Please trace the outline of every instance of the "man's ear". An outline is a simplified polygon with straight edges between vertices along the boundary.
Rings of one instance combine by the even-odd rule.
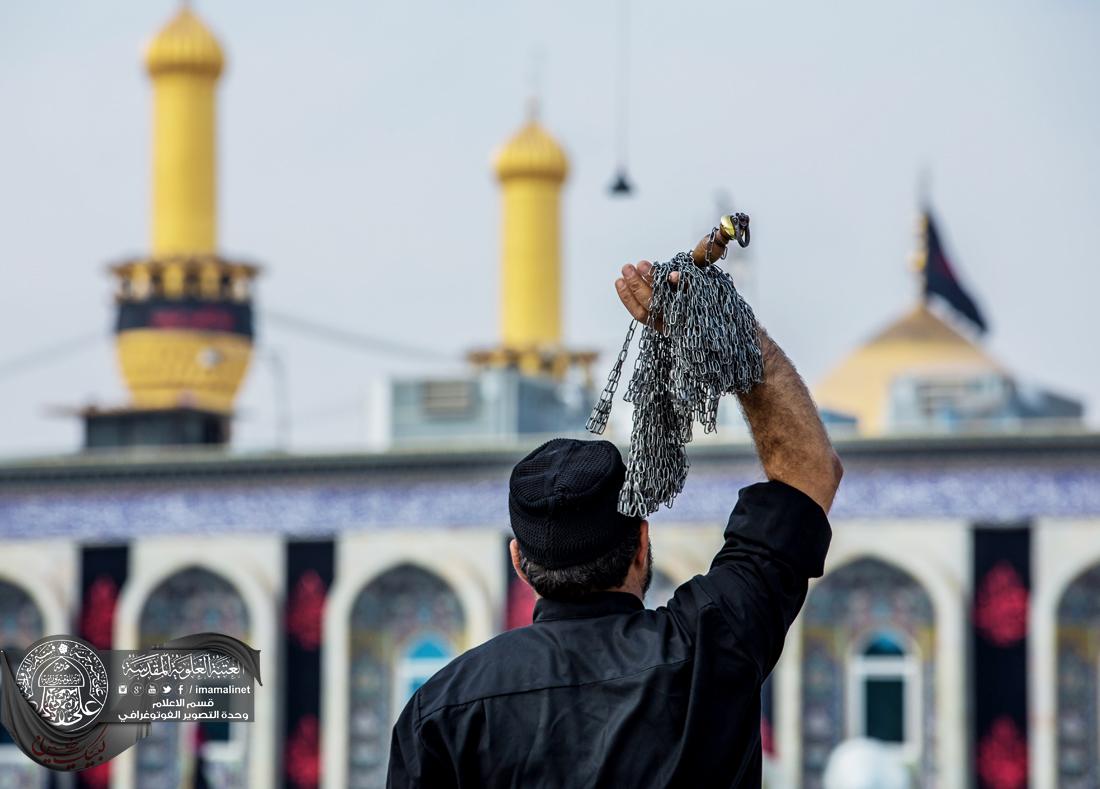
[[[517,540],[513,538],[509,544],[510,554],[513,566],[518,576],[526,583],[530,586],[530,582],[521,568],[520,553]]]
[[[640,524],[639,529],[639,546],[633,561],[633,563],[641,569],[644,569],[647,559],[649,551],[649,527],[648,520],[643,519]]]

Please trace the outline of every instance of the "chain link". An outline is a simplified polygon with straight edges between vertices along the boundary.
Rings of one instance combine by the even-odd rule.
[[[586,428],[589,432],[600,435],[604,433],[610,414],[614,395],[620,380],[622,368],[628,355],[629,347],[634,335],[638,322],[634,320],[630,324],[625,340],[611,371],[599,399],[586,424]]]
[[[648,319],[641,329],[638,356],[622,399],[634,404],[630,457],[617,508],[624,514],[645,518],[663,504],[670,507],[686,481],[688,466],[685,445],[691,441],[694,422],[701,422],[705,433],[716,432],[721,396],[748,391],[763,379],[763,361],[756,332],[756,320],[751,308],[738,293],[729,274],[714,265],[696,266],[688,253],[680,253],[668,262],[653,264],[653,291]],[[634,321],[586,427],[590,432],[604,433],[623,366],[638,323]],[[668,280],[671,273],[679,272],[679,284],[674,286]]]

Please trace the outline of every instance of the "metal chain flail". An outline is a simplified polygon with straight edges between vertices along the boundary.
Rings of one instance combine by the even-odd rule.
[[[590,432],[597,434],[603,434],[611,411],[613,398],[620,380],[622,368],[628,355],[630,345],[637,326],[637,321],[633,320],[630,325],[625,340],[602,391],[599,400],[593,410],[586,424],[586,429]]]
[[[753,311],[736,290],[730,276],[715,265],[697,266],[687,252],[652,267],[653,289],[648,318],[639,341],[639,353],[623,399],[634,404],[630,455],[617,509],[627,516],[646,517],[663,504],[670,507],[686,481],[688,466],[685,445],[692,440],[693,421],[698,420],[708,434],[717,430],[718,406],[722,395],[746,392],[763,379],[763,363]],[[586,429],[601,435],[606,427],[614,395],[637,323],[633,322]],[[671,273],[680,273],[677,286],[668,282]]]

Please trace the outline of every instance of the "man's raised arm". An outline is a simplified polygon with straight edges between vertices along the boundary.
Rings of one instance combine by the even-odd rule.
[[[761,462],[768,480],[779,480],[805,493],[828,513],[842,477],[842,465],[832,446],[807,387],[790,360],[762,327],[758,326],[758,333],[764,360],[764,381],[748,392],[738,397],[750,427]]]
[[[783,482],[803,492],[828,512],[842,477],[842,465],[831,444],[809,391],[794,366],[763,328],[757,327],[764,360],[764,381],[739,398],[750,428],[767,479]],[[616,289],[625,307],[640,322],[646,322],[652,291],[650,262],[643,261],[636,266],[629,264],[623,268],[623,277],[616,281]]]

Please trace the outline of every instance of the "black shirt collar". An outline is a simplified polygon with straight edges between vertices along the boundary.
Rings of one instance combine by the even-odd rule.
[[[563,619],[591,618],[622,613],[630,613],[644,609],[644,604],[636,595],[625,592],[602,591],[590,594],[578,599],[566,601],[539,598],[534,606],[533,622],[542,622]]]

